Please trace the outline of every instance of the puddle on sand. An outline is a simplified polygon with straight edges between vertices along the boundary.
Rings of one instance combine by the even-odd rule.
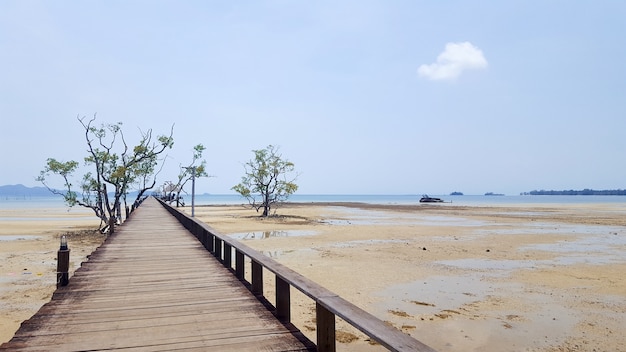
[[[378,211],[354,208],[346,207],[336,207],[343,214],[338,218],[335,217],[338,215],[322,214],[323,219],[321,223],[338,226],[355,225],[361,225],[365,226],[374,225],[384,225],[392,222],[392,216],[388,213],[382,211]]]
[[[496,275],[504,275],[513,270],[528,269],[536,267],[542,264],[548,264],[552,261],[546,260],[539,261],[537,260],[498,260],[474,258],[463,258],[465,259],[446,260],[438,261],[435,263],[467,270],[480,270],[489,271],[489,275],[493,276]]]
[[[357,240],[344,242],[340,242],[332,244],[331,247],[338,248],[352,248],[360,246],[369,245],[381,244],[392,243],[409,243],[405,240],[383,240],[371,239],[369,240]]]
[[[346,215],[340,218],[333,218],[334,215],[324,215],[325,219],[320,222],[327,224],[339,226],[354,225],[366,226],[375,225],[400,225],[441,226],[465,226],[469,227],[486,226],[487,222],[478,220],[474,220],[460,217],[446,216],[430,216],[405,213],[407,214],[390,213],[379,211],[347,208],[343,211]]]
[[[315,252],[315,250],[308,248],[303,249],[293,249],[285,250],[281,249],[273,250],[267,250],[259,251],[263,254],[273,259],[278,259],[283,257],[287,257],[294,256],[300,259],[304,255]]]
[[[552,243],[535,244],[522,247],[520,250],[525,251],[542,251],[559,253],[561,256],[554,259],[553,264],[566,265],[582,263],[585,264],[598,264],[621,263],[626,262],[626,237],[618,232],[611,231],[600,235],[582,237],[575,240]]]
[[[496,288],[493,283],[484,280],[486,276],[481,273],[468,273],[463,276],[435,276],[419,281],[391,286],[383,291],[377,292],[376,296],[383,298],[381,305],[385,312],[392,310],[402,311],[412,316],[438,313],[444,310],[455,310],[464,305],[472,302],[484,300],[489,295],[494,294],[502,287]]]
[[[623,250],[614,249],[592,254],[586,253],[569,253],[549,259],[537,260],[498,260],[474,258],[469,258],[450,260],[436,261],[437,264],[468,270],[482,271],[492,276],[497,275],[508,275],[515,270],[531,269],[564,265],[580,264],[597,265],[626,262],[626,254]]]
[[[471,234],[472,235],[464,234],[463,235],[459,235],[437,236],[433,236],[430,238],[434,241],[458,241],[462,242],[471,241],[484,237],[483,235]]]
[[[418,223],[422,225],[433,226],[452,226],[471,227],[486,226],[490,224],[485,221],[464,218],[460,217],[444,216],[419,216],[414,218]]]
[[[530,222],[523,224],[517,225],[513,228],[507,229],[500,228],[496,229],[481,229],[479,234],[492,235],[507,235],[530,234],[546,234],[587,235],[612,234],[623,235],[624,228],[600,225],[588,225],[566,224],[559,224],[544,222]]]
[[[609,264],[622,263],[626,262],[625,254],[622,252],[616,252],[616,256],[599,255],[595,256],[587,255],[574,255],[564,256],[558,257],[553,260],[556,265],[571,265],[576,264],[599,265],[604,265]]]
[[[312,236],[316,234],[316,231],[296,230],[274,230],[272,231],[268,231],[246,232],[229,234],[230,237],[240,240],[257,240],[273,238],[284,237]]]
[[[287,255],[294,252],[294,250],[290,250],[286,251],[282,250],[268,250],[266,251],[261,251],[261,253],[268,257],[275,259],[276,259],[285,255]]]
[[[366,226],[381,225],[379,226],[395,224],[390,218],[384,218],[362,217],[364,218],[356,217],[352,217],[347,219],[333,219],[327,218],[319,222],[321,223],[331,225],[340,226],[357,225],[362,226]]]
[[[485,346],[498,347],[493,350],[510,350],[512,345],[516,351],[520,347],[543,347],[545,343],[564,340],[580,318],[580,313],[563,305],[561,296],[529,292],[520,284],[493,281],[482,273],[467,273],[462,276],[435,276],[419,281],[392,286],[375,294],[382,300],[375,305],[376,315],[394,320],[397,324],[417,325],[423,321],[445,319],[445,323],[437,326],[443,332],[447,347],[460,351],[468,350],[475,351],[483,350]],[[520,303],[510,307],[506,306],[507,297],[515,297]]]
[[[32,240],[36,240],[41,238],[41,236],[31,235],[0,235],[0,242],[5,241],[17,241]]]
[[[621,246],[626,246],[626,237],[615,232],[607,234],[580,238],[572,241],[560,241],[555,243],[537,244],[522,247],[522,250],[537,250],[559,252],[563,253],[584,252],[603,252],[609,249]]]

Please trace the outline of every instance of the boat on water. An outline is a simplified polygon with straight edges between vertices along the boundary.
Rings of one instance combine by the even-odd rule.
[[[444,202],[441,198],[437,198],[428,196],[429,195],[424,194],[419,201],[421,203],[439,203]]]

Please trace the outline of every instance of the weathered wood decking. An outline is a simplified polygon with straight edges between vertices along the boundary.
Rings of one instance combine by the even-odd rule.
[[[196,351],[248,351],[305,351],[312,348],[312,344],[288,324],[283,324],[226,268],[191,234],[152,197],[135,211],[131,219],[118,229],[75,273],[68,286],[57,289],[51,301],[45,305],[30,319],[24,322],[11,341],[0,346],[0,350],[47,351],[124,350],[129,351],[171,351],[175,350]]]

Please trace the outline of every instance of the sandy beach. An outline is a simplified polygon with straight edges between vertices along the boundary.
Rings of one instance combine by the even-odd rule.
[[[229,234],[331,290],[392,325],[440,351],[626,351],[626,277],[626,204],[565,205],[561,204],[488,206],[424,205],[378,205],[355,203],[293,203],[279,208],[277,217],[262,219],[252,210],[237,205],[196,207],[195,215],[223,234]],[[48,301],[55,288],[56,254],[59,236],[70,231],[83,231],[97,226],[97,220],[88,214],[38,210],[36,215],[24,210],[0,209],[0,258],[2,265],[0,280],[0,342],[8,341],[21,323]],[[294,293],[292,299],[292,321],[313,340],[315,335],[314,304],[302,295]],[[338,322],[339,351],[378,351],[383,349],[343,322]],[[102,242],[103,236],[89,231],[90,235],[71,235],[72,271]],[[266,296],[271,297],[271,282],[266,282]]]
[[[89,254],[102,243],[105,237],[96,231],[99,221],[86,211],[68,211],[64,208],[33,208],[0,209],[0,342],[6,342],[10,339],[23,321],[31,317],[44,304],[49,301],[56,287],[56,264],[60,235],[67,235],[71,244],[70,271],[76,270]]]

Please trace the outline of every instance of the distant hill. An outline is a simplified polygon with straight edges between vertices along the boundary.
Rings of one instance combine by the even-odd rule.
[[[21,184],[15,185],[8,185],[0,186],[0,197],[21,198],[28,197],[26,198],[35,197],[54,197],[56,196],[45,187],[27,187]],[[137,196],[138,192],[136,191],[132,191],[128,193],[128,199],[133,199]],[[152,192],[147,191],[146,195],[148,195]],[[113,196],[112,191],[108,195]]]
[[[0,186],[0,196],[5,197],[49,197],[54,195],[45,187],[27,187],[21,184],[15,185],[8,185]]]

